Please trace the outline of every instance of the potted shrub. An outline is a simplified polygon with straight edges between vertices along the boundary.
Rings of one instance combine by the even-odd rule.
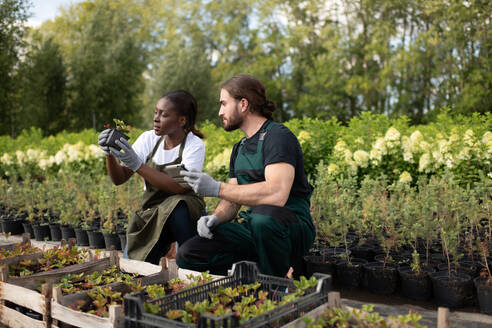
[[[343,247],[344,253],[340,254],[340,259],[336,263],[337,283],[342,287],[348,289],[354,289],[360,286],[363,275],[362,266],[367,263],[367,260],[352,257],[350,249],[354,241],[348,238],[350,230],[358,225],[358,222],[361,216],[361,211],[360,204],[357,197],[357,182],[355,178],[351,177],[350,178],[340,179],[337,181],[340,189],[335,199],[336,209],[336,216],[334,219],[340,223],[339,230],[339,234],[341,238],[341,243]]]
[[[457,271],[459,257],[462,255],[458,253],[459,234],[461,227],[461,217],[463,217],[462,189],[456,184],[451,176],[446,176],[442,179],[434,180],[438,191],[436,201],[438,205],[437,214],[440,235],[442,243],[442,247],[446,258],[447,270],[435,272],[431,276],[436,303],[440,306],[444,306],[452,308],[462,307],[469,296],[471,278],[469,275]]]
[[[106,141],[105,145],[108,146],[112,147],[118,150],[122,149],[115,143],[116,140],[120,140],[120,138],[123,138],[127,140],[130,138],[124,133],[129,133],[131,128],[129,125],[127,125],[121,120],[114,118],[113,120],[115,124],[115,127],[111,129],[111,131]],[[106,128],[110,128],[110,124],[106,124],[105,126]]]
[[[117,189],[117,187],[112,184],[109,188],[105,188],[103,193],[101,191],[99,202],[100,213],[101,213],[103,222],[101,231],[103,235],[106,249],[109,250],[113,247],[118,250],[121,250],[121,244],[117,233],[118,219]]]
[[[482,257],[483,269],[479,277],[474,278],[474,282],[477,292],[478,301],[480,308],[480,312],[488,314],[492,314],[492,274],[491,272],[488,258],[489,254],[488,243],[479,239],[477,242],[479,246],[481,255]]]

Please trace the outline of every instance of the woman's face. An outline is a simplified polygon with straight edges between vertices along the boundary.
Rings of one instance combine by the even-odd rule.
[[[180,116],[177,111],[173,109],[172,103],[165,98],[161,98],[156,105],[154,116],[154,130],[155,134],[159,136],[166,135],[171,135],[178,131],[182,130],[186,123],[186,116]]]

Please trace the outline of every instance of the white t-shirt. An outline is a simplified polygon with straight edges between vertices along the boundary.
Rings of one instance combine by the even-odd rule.
[[[186,138],[186,142],[182,156],[182,163],[188,171],[193,170],[202,171],[205,155],[205,144],[199,137],[190,132],[189,132]],[[139,157],[145,163],[147,157],[153,150],[160,137],[155,134],[153,130],[149,130],[140,135],[132,146]],[[164,150],[164,140],[162,141],[153,157],[153,162],[158,165],[169,163],[173,161],[178,157],[180,145],[178,145],[172,149],[168,150]]]

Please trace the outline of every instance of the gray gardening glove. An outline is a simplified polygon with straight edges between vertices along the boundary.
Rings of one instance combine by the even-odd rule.
[[[113,147],[109,147],[111,154],[123,162],[125,166],[135,172],[141,167],[143,163],[142,161],[135,152],[129,142],[122,137],[114,143],[121,147],[121,151],[119,151]]]
[[[221,182],[215,180],[207,174],[202,172],[194,171],[187,171],[183,170],[179,172],[184,178],[184,179],[190,186],[194,190],[197,195],[201,196],[218,197]]]
[[[111,131],[111,129],[105,129],[105,130],[101,132],[98,138],[98,143],[103,152],[107,155],[111,155],[110,154],[109,146],[106,145],[107,140]]]
[[[205,238],[211,239],[213,236],[211,230],[216,227],[219,223],[218,217],[214,215],[206,215],[208,216],[203,216],[199,219],[197,223],[197,227],[198,235]]]

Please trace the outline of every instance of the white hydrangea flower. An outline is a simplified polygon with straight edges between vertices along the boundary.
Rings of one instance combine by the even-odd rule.
[[[377,150],[383,155],[387,154],[387,149],[386,142],[384,138],[379,137],[375,142],[372,148]]]
[[[427,170],[427,169],[431,163],[431,158],[429,153],[425,153],[420,157],[419,164],[419,172],[423,172]]]
[[[416,130],[410,136],[410,144],[412,149],[418,149],[418,148],[420,144],[423,140],[423,136],[420,131]]]
[[[26,161],[26,157],[25,153],[19,150],[18,150],[15,152],[17,160],[17,164],[22,166],[25,161]]]
[[[62,149],[55,154],[55,163],[58,165],[60,165],[67,160],[67,157],[64,151]]]
[[[12,156],[8,153],[4,153],[0,159],[0,162],[6,165],[10,165],[13,164],[13,160]]]
[[[344,152],[346,148],[347,150],[347,146],[345,142],[346,141],[340,140],[339,140],[334,147],[334,150],[337,152]]]
[[[348,162],[352,161],[353,154],[352,153],[349,149],[345,149],[343,153],[344,153],[344,156],[345,162],[349,163]]]
[[[408,183],[412,181],[412,177],[410,173],[406,171],[405,171],[401,173],[399,178],[399,182]]]
[[[369,159],[369,155],[366,151],[362,150],[358,150],[354,152],[353,157],[353,158],[357,165],[363,168],[367,168]]]
[[[334,164],[335,163],[330,163],[327,169],[328,174],[333,175],[337,174],[339,172],[339,168],[338,165]]]
[[[490,172],[487,174],[491,179],[492,177],[492,172]]]
[[[419,143],[418,148],[422,151],[430,151],[431,147],[431,145],[425,141],[423,140]]]
[[[46,170],[49,165],[48,164],[48,160],[43,158],[39,160],[38,165],[42,170]]]
[[[483,144],[487,145],[488,147],[492,147],[492,132],[488,131],[487,132],[486,131],[482,137],[482,140],[481,140]]]
[[[311,137],[310,133],[304,130],[303,130],[299,133],[298,140],[301,145],[302,145],[310,141]]]
[[[87,147],[89,153],[92,158],[104,157],[105,154],[104,153],[101,148],[98,145],[92,144]]]
[[[473,150],[469,147],[464,147],[459,153],[457,156],[457,159],[461,161],[467,161],[471,159],[471,150]]]
[[[382,158],[382,154],[380,150],[375,148],[372,148],[370,152],[369,157],[373,165],[377,165],[381,162]]]
[[[388,149],[392,149],[400,144],[400,138],[401,134],[400,133],[396,128],[392,127],[390,127],[386,133],[384,139],[386,142],[386,146]]]
[[[403,152],[403,157],[404,161],[411,163],[415,162],[413,160],[413,156],[412,152],[408,151],[404,151],[406,152]]]

